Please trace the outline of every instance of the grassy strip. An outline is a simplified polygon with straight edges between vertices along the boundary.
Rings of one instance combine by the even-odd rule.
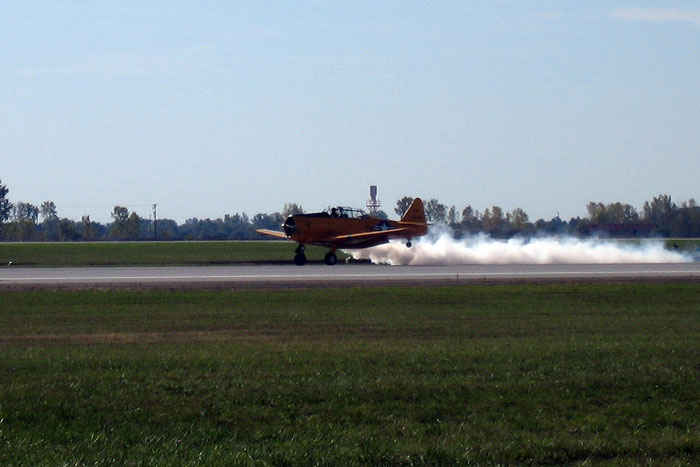
[[[0,308],[0,465],[112,464],[288,465],[292,464],[397,465],[494,463],[541,464],[589,463],[697,465],[700,460],[699,400],[700,288],[695,284],[581,285],[342,289],[223,292],[195,291],[106,291],[2,293]]]
[[[291,262],[296,244],[292,242],[251,241],[247,242],[214,241],[210,242],[113,242],[91,243],[0,243],[0,266],[12,261],[13,265],[36,266],[78,266],[101,265],[177,265],[200,264],[226,264],[252,262]],[[665,240],[667,248],[693,252],[700,246],[700,240],[688,239]],[[328,249],[324,248],[311,246],[305,251],[310,262],[321,262]],[[624,244],[638,244],[639,240],[619,240]],[[347,256],[339,251],[338,255],[341,262]]]
[[[106,242],[84,243],[0,243],[0,264],[6,264],[11,260],[14,265],[57,266],[120,265],[177,265],[200,264],[223,264],[253,262],[291,262],[297,245],[293,242],[250,241],[246,242],[212,241],[210,242]],[[306,251],[309,261],[322,261],[328,249],[310,246]],[[339,252],[339,259],[345,259]]]
[[[212,241],[210,242],[107,242],[85,243],[0,243],[0,266],[12,261],[14,265],[37,266],[77,266],[100,265],[177,265],[200,264],[226,264],[252,262],[291,262],[297,245],[293,242],[257,241],[234,242],[228,241]],[[700,247],[700,240],[690,239],[673,239],[664,241],[667,248],[693,252]],[[321,262],[328,249],[319,247],[309,246],[305,251],[310,262]],[[617,240],[623,244],[639,244],[640,240]],[[344,260],[346,255],[338,251],[339,260]]]
[[[684,252],[695,253],[700,247],[700,239],[692,238],[669,238],[667,239],[618,239],[614,240],[623,244],[643,245],[648,242],[663,242],[664,248],[671,250],[678,250]]]

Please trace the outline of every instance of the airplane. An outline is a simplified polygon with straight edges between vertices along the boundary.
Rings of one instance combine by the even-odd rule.
[[[263,229],[255,229],[258,233],[278,238],[296,241],[298,245],[295,251],[294,263],[300,266],[306,264],[305,248],[307,244],[322,246],[330,248],[324,259],[327,265],[337,264],[337,257],[335,253],[336,249],[357,249],[366,248],[386,243],[393,238],[406,238],[406,246],[410,248],[412,239],[427,234],[427,226],[423,204],[421,198],[415,198],[399,222],[370,216],[361,210],[343,207],[338,207],[316,213],[290,215],[282,225],[282,231]]]

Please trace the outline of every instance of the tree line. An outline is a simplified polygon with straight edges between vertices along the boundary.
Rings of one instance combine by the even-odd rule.
[[[677,205],[668,194],[659,194],[643,204],[641,211],[626,203],[616,202],[612,203],[590,202],[586,205],[588,215],[584,217],[572,217],[568,221],[561,219],[558,215],[548,220],[541,219],[531,222],[527,213],[519,207],[507,212],[495,205],[480,211],[468,205],[459,212],[455,206],[447,207],[434,198],[425,203],[425,211],[428,222],[449,225],[457,237],[481,233],[485,233],[496,238],[510,238],[516,236],[528,237],[543,234],[585,237],[589,236],[630,237],[700,237],[700,208],[692,198]],[[408,207],[414,198],[405,197],[397,202],[395,212],[400,216]]]
[[[151,219],[142,217],[123,206],[115,206],[110,214],[112,222],[102,224],[84,216],[79,221],[59,216],[57,207],[53,201],[48,200],[37,206],[27,202],[11,203],[8,197],[9,189],[0,181],[0,241],[141,241],[158,239],[166,241],[185,240],[244,240],[267,239],[254,231],[259,228],[278,229],[288,215],[305,212],[297,203],[287,203],[280,212],[256,214],[250,218],[245,212],[226,214],[223,218],[211,219],[191,218],[180,224],[171,219]],[[678,205],[666,194],[661,194],[644,203],[641,212],[629,204],[589,202],[586,207],[588,216],[563,220],[558,215],[548,220],[541,219],[531,222],[527,213],[521,207],[506,211],[495,205],[480,211],[469,205],[460,210],[454,206],[448,207],[435,198],[424,202],[427,222],[448,225],[457,237],[485,233],[496,238],[509,238],[515,236],[556,235],[588,236],[599,235],[614,237],[700,237],[700,209],[693,198]],[[408,209],[414,198],[404,197],[397,201],[394,211],[399,217]],[[379,211],[375,215],[386,219],[386,213]]]

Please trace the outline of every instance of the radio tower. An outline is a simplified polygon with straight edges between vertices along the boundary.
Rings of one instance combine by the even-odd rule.
[[[377,185],[370,185],[370,199],[367,201],[366,206],[371,216],[372,215],[376,215],[377,212],[382,203],[377,200]]]

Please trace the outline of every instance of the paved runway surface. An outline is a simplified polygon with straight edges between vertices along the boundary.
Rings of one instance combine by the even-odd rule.
[[[0,267],[0,288],[11,289],[36,288],[133,287],[262,287],[336,286],[341,285],[399,284],[493,282],[536,281],[625,280],[685,280],[700,281],[700,263],[679,264],[618,264],[596,265],[471,265],[449,266],[384,266],[361,264],[328,266],[320,265],[309,265],[302,267],[291,265],[272,265],[195,266],[187,267],[87,267],[65,268]]]

